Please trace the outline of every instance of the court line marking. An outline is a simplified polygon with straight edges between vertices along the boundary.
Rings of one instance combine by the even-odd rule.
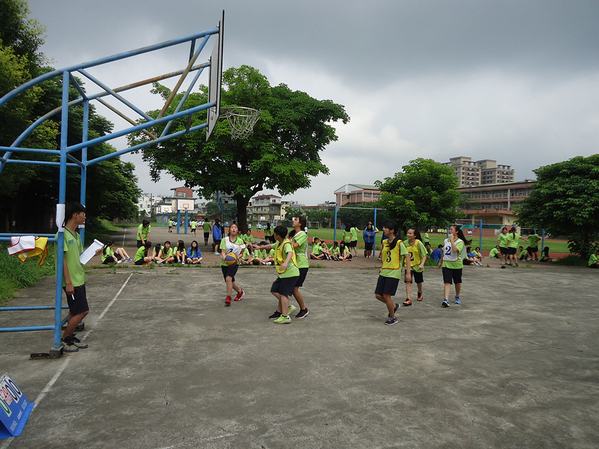
[[[34,410],[50,391],[53,386],[65,370],[72,359],[72,357],[67,357],[52,378],[41,391],[34,402],[34,406],[31,413],[33,413]],[[131,273],[114,297],[101,314],[96,321],[95,325],[97,325],[118,298],[134,273]],[[7,449],[15,437],[8,438],[0,448],[1,449]],[[85,340],[91,331],[87,331],[81,340]]]

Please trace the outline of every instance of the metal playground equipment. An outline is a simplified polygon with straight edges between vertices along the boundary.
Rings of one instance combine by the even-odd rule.
[[[220,116],[224,28],[224,10],[217,28],[195,34],[47,73],[15,89],[0,99],[0,107],[10,107],[10,100],[45,81],[56,79],[62,81],[62,106],[49,112],[35,121],[9,146],[0,146],[0,175],[7,164],[33,164],[55,166],[59,172],[59,190],[56,211],[57,237],[53,234],[38,234],[39,237],[49,237],[48,241],[57,243],[55,305],[35,307],[4,307],[0,310],[35,310],[54,309],[54,324],[24,327],[0,328],[0,332],[53,330],[53,345],[49,354],[49,358],[58,358],[62,353],[60,331],[67,318],[62,319],[62,289],[64,250],[64,231],[62,224],[65,212],[67,169],[72,168],[80,170],[81,175],[80,190],[80,203],[86,205],[87,169],[97,163],[206,128],[207,140]],[[189,56],[184,69],[119,87],[111,88],[87,70],[141,55],[178,46],[190,44]],[[162,80],[179,77],[175,87],[156,118],[151,117],[121,95],[122,92]],[[88,139],[89,108],[93,101],[108,107],[128,122],[127,127],[104,136]],[[34,149],[21,147],[22,142],[41,124],[60,112],[60,149]],[[87,150],[95,145],[141,131],[150,136],[152,140],[119,151],[89,160]],[[210,68],[208,103],[183,110],[188,97],[203,71]],[[81,142],[69,146],[67,141],[69,117],[75,107],[83,106]],[[104,96],[113,98],[143,118],[136,122],[103,100]],[[173,113],[165,115],[176,94],[188,76],[193,74],[189,87]],[[12,154],[25,153],[53,155],[59,160],[49,161],[14,159]],[[87,80],[100,88],[100,92],[88,96],[77,80],[76,76]],[[188,128],[168,134],[174,119],[188,117]],[[198,63],[199,57],[211,38],[215,41],[212,53],[207,62]],[[190,126],[192,114],[207,110],[207,122],[196,126]],[[147,129],[160,124],[167,124],[160,136],[153,135]],[[17,233],[0,234],[0,241],[9,241],[11,237],[25,235]],[[70,87],[76,88],[79,98],[69,100]],[[80,233],[83,242],[85,237],[83,228]]]

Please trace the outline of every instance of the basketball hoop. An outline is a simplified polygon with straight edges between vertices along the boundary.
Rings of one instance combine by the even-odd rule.
[[[189,208],[189,204],[185,203],[182,205],[184,210],[188,210]]]
[[[231,108],[222,108],[224,115],[227,119],[230,127],[231,135],[233,139],[247,139],[253,132],[254,126],[260,117],[262,111],[246,107],[233,107]]]

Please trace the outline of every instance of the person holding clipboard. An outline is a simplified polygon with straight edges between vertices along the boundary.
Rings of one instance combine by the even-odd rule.
[[[75,336],[74,332],[77,326],[89,312],[85,286],[86,278],[83,264],[79,258],[83,251],[83,246],[77,230],[79,226],[84,224],[86,219],[86,207],[78,203],[70,203],[66,205],[64,228],[64,239],[63,288],[66,294],[69,309],[67,325],[62,338],[62,345],[65,352],[76,352],[80,349],[84,349],[89,346],[83,343]],[[102,252],[102,246],[95,251],[96,256]]]

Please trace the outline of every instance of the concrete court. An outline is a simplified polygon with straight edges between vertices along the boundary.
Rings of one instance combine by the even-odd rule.
[[[385,307],[373,298],[377,270],[341,264],[334,268],[311,268],[303,293],[311,314],[288,325],[274,325],[267,317],[277,307],[268,289],[275,276],[273,267],[241,268],[237,279],[248,295],[230,308],[223,307],[224,285],[219,269],[192,267],[95,270],[88,276],[88,294],[92,310],[86,322],[85,338],[91,347],[58,360],[28,361],[29,353],[49,350],[51,332],[1,333],[0,370],[12,376],[30,400],[38,402],[21,437],[0,441],[0,448],[305,448],[381,448],[385,447],[446,448],[599,448],[599,363],[598,274],[592,270],[551,266],[513,269],[465,268],[461,305],[441,309],[442,285],[440,270],[426,268],[424,302],[399,309],[399,325],[384,327]],[[23,290],[11,304],[47,304],[52,301],[53,279],[45,279],[38,286]],[[52,322],[48,312],[7,312],[0,314],[0,326]]]

